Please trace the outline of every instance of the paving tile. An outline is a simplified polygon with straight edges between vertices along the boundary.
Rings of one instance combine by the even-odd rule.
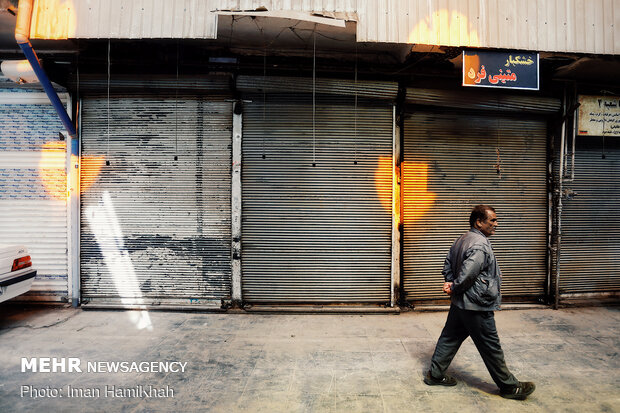
[[[236,403],[236,408],[231,411],[238,412],[263,412],[268,413],[281,412],[285,412],[290,399],[290,394],[287,392],[281,392],[270,390],[256,389],[258,390],[245,390]]]
[[[383,400],[386,413],[418,412],[431,413],[444,413],[448,412],[461,413],[471,413],[490,412],[494,413],[498,410],[483,410],[484,403],[473,395],[462,395],[457,393],[447,394],[442,394],[442,398],[435,395],[422,392],[415,393],[398,395],[384,395]],[[523,410],[510,410],[513,412],[520,412]]]
[[[374,336],[368,339],[368,344],[371,352],[388,352],[401,353],[407,351],[404,345],[402,340],[399,338],[383,338],[379,336]]]
[[[300,394],[323,394],[332,393],[335,389],[335,375],[334,371],[321,369],[317,370],[296,370],[293,376],[290,389],[292,392]]]
[[[330,370],[341,369],[360,369],[364,368],[371,369],[373,368],[373,362],[371,352],[355,352],[333,351],[317,351],[307,355],[307,357],[298,361],[298,369],[316,369],[321,368]]]
[[[488,395],[484,397],[477,397],[475,405],[478,411],[484,411],[498,413],[515,413],[519,412],[546,413],[546,410],[543,409],[535,399],[534,395],[524,401],[505,399],[498,395]]]
[[[422,390],[426,390],[423,381],[423,375],[418,372],[410,372],[401,371],[397,372],[377,372],[377,378],[382,396],[391,395],[395,395],[406,396],[413,395]]]
[[[380,395],[381,391],[376,374],[372,370],[366,369],[361,370],[337,370],[334,372],[335,384],[335,392],[342,395]]]
[[[422,324],[415,324],[405,321],[407,320],[396,315],[391,315],[395,319],[384,323],[370,325],[366,327],[366,332],[369,337],[379,337],[389,339],[389,338],[416,337],[426,337],[430,335],[428,331]]]
[[[384,394],[383,399],[384,411],[387,413],[419,412],[431,412],[429,402],[424,398],[420,397],[420,395],[407,393],[401,393],[395,394],[389,393],[391,394]]]
[[[265,392],[272,391],[277,393],[289,391],[293,377],[293,370],[267,369],[262,370],[254,369],[249,376],[244,391],[259,392]]]
[[[334,413],[338,412],[336,409],[336,393],[323,394],[301,393],[303,394],[291,396],[286,406],[286,413]]]
[[[344,394],[336,394],[336,411],[338,412],[375,413],[384,411],[383,398],[378,395],[366,395]]]
[[[403,339],[402,341],[405,348],[408,353],[411,357],[419,362],[428,364],[429,363],[435,348],[437,337],[436,339],[430,340],[421,340]]]
[[[234,394],[242,394],[250,377],[232,377],[216,376],[218,377],[204,378],[196,378],[192,384],[192,388],[190,392],[203,395],[203,397],[212,399],[216,396],[221,396],[229,393]]]
[[[293,371],[296,368],[299,356],[295,354],[283,353],[276,351],[269,350],[263,351],[256,357],[255,369],[272,369]]]
[[[363,336],[348,337],[326,338],[321,339],[298,337],[297,336],[288,338],[287,345],[290,346],[296,346],[301,350],[305,352],[318,351],[329,351],[352,352],[366,352],[371,351],[367,337]]]
[[[374,370],[378,372],[403,372],[403,373],[420,370],[428,363],[422,364],[419,360],[411,358],[409,354],[405,352],[373,352],[372,354]]]

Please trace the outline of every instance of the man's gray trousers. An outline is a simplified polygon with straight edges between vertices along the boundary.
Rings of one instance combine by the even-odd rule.
[[[501,390],[510,390],[520,383],[507,368],[504,358],[496,328],[493,311],[474,311],[461,309],[453,304],[450,308],[447,320],[437,344],[431,362],[431,375],[438,379],[442,378],[464,340],[470,335],[483,360],[492,378]]]

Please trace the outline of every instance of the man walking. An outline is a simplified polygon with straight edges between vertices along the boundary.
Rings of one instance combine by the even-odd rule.
[[[451,296],[451,304],[447,320],[437,344],[431,360],[431,366],[424,379],[426,385],[435,385],[452,386],[456,385],[456,380],[445,373],[452,360],[465,339],[470,336],[479,352],[491,376],[499,388],[501,397],[523,400],[535,390],[534,382],[519,382],[506,366],[495,323],[493,310],[498,310],[501,302],[501,273],[488,238],[494,234],[498,223],[494,208],[486,205],[479,205],[473,208],[470,217],[470,230],[455,241],[447,255],[442,273],[445,280],[443,291]]]

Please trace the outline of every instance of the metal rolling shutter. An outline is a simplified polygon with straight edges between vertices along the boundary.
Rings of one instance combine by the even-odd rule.
[[[386,102],[380,107],[361,102],[355,112],[353,97],[319,96],[316,102],[316,131],[313,139],[312,97],[307,95],[283,95],[251,96],[252,103],[245,106],[243,134],[242,291],[245,302],[390,302],[391,196],[391,165],[393,122],[392,106]]]
[[[67,210],[66,141],[59,139],[59,132],[65,130],[47,96],[43,92],[7,91],[0,94],[0,114],[3,123],[0,129],[0,242],[4,244],[22,244],[27,247],[37,270],[37,276],[29,293],[18,297],[19,300],[46,301],[64,301],[68,298]]]
[[[495,206],[500,224],[496,234],[491,240],[503,274],[502,292],[504,296],[541,296],[545,293],[546,265],[547,196],[546,183],[546,125],[544,121],[505,117],[496,114],[492,116],[474,116],[462,114],[415,112],[405,122],[403,181],[404,229],[403,263],[404,285],[408,300],[446,299],[441,290],[443,279],[441,273],[445,256],[454,240],[469,229],[468,219],[472,206],[483,203]],[[494,165],[498,162],[496,149],[499,145],[502,171],[500,178]]]
[[[163,304],[194,305],[230,297],[231,283],[230,239],[231,229],[231,158],[232,112],[231,103],[216,97],[179,97],[175,108],[175,99],[143,95],[131,97],[112,96],[110,100],[110,136],[108,140],[107,97],[92,97],[84,100],[82,124],[81,203],[81,266],[83,299],[95,303],[108,303],[126,305],[158,303]]]
[[[603,137],[578,137],[575,155],[575,178],[573,182],[564,182],[565,193],[572,193],[571,199],[563,199],[561,252],[559,288],[560,294],[589,293],[607,293],[620,291],[620,137],[606,137],[603,148]]]

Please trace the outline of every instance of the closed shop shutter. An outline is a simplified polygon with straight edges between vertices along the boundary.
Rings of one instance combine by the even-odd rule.
[[[81,275],[83,299],[91,303],[110,303],[114,305],[157,304],[194,305],[228,299],[231,293],[231,166],[232,104],[221,98],[202,96],[159,97],[151,95],[112,96],[109,101],[109,118],[107,97],[91,96],[83,102],[82,128],[81,199]]]
[[[352,302],[385,303],[390,301],[391,235],[391,213],[393,108],[388,101],[379,106],[360,100],[356,110],[354,98],[331,95],[317,96],[314,131],[312,95],[265,94],[248,97],[253,101],[245,106],[243,132],[242,293],[245,302],[294,302],[301,303]]]
[[[547,198],[546,181],[546,122],[539,120],[491,114],[487,116],[453,113],[439,110],[415,112],[405,120],[403,180],[404,229],[403,256],[403,282],[408,300],[434,300],[447,298],[442,291],[443,278],[441,272],[446,254],[455,239],[469,229],[468,219],[473,205],[486,204],[495,207],[499,218],[499,228],[491,241],[503,274],[502,291],[504,297],[541,297],[545,294],[546,266]]]
[[[564,193],[569,195],[568,199],[563,199],[561,253],[559,286],[560,296],[565,295],[585,293],[606,294],[620,291],[620,212],[620,145],[620,137],[601,137],[579,136],[576,141],[574,182],[564,182]]]
[[[27,246],[37,273],[30,292],[17,298],[21,300],[50,301],[66,301],[68,294],[67,189],[66,160],[66,141],[59,138],[59,132],[64,131],[62,124],[45,93],[8,90],[0,93],[0,116],[2,120],[0,131],[0,242],[4,244],[18,244]]]

